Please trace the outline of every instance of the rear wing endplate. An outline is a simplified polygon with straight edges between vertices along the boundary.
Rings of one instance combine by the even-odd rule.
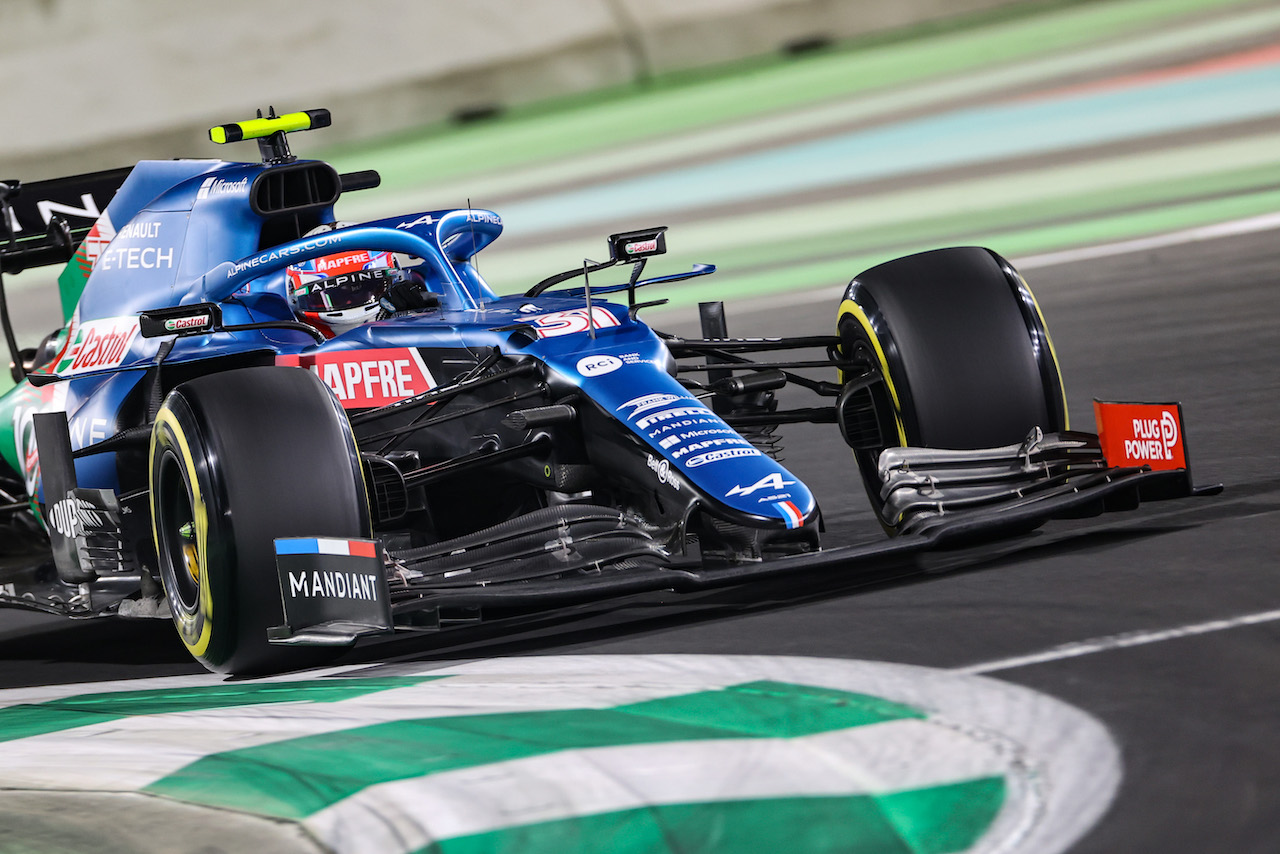
[[[67,262],[86,236],[134,167],[116,169],[41,181],[22,183],[15,180],[0,180],[0,273],[17,273],[25,269]],[[65,232],[56,224],[60,219],[66,223]]]

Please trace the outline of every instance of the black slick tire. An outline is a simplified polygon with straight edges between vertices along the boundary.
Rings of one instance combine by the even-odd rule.
[[[368,537],[371,524],[357,450],[346,417],[327,388],[308,370],[285,367],[257,367],[209,375],[179,385],[168,394],[159,411],[153,432],[150,455],[151,508],[160,575],[179,634],[190,653],[211,671],[241,674],[272,672],[314,666],[334,656],[335,650],[270,645],[266,629],[284,622],[275,564],[274,539],[285,537]]]
[[[1068,422],[1061,376],[1046,325],[1030,289],[1010,263],[992,251],[977,247],[959,247],[931,251],[889,261],[856,276],[845,290],[837,323],[842,357],[863,362],[879,375],[878,397],[893,409],[878,447],[854,450],[871,502],[879,509],[877,459],[884,447],[903,446],[964,449],[1000,446],[1022,441],[1037,425],[1047,432],[1067,430]]]

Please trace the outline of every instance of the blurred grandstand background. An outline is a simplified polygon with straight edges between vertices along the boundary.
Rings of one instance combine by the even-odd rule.
[[[123,0],[12,0],[0,6],[0,26],[9,38],[0,66],[7,81],[0,175],[28,180],[170,156],[256,158],[252,145],[220,149],[206,139],[208,125],[251,116],[256,107],[333,109],[334,127],[295,138],[295,153],[331,159],[340,170],[378,169],[384,185],[340,200],[338,217],[350,221],[471,204],[501,212],[507,232],[480,260],[481,270],[500,293],[522,290],[544,276],[600,255],[609,232],[652,225],[671,225],[669,266],[716,262],[722,271],[710,285],[669,287],[673,304],[690,304],[712,288],[744,297],[813,288],[825,300],[859,270],[893,256],[942,244],[983,244],[1034,267],[1031,255],[1266,216],[1280,207],[1280,7],[1255,0],[1112,0],[1088,2],[745,0],[551,0],[521,5],[497,0],[286,4],[272,0],[195,5]],[[17,323],[48,330],[36,295],[45,270],[14,277]]]
[[[1061,0],[760,0],[418,0],[311,0],[304,4],[279,0],[218,0],[212,3],[177,3],[166,0],[7,0],[0,4],[0,29],[6,45],[0,55],[1,171],[27,180],[115,166],[141,159],[204,155],[204,129],[273,103],[285,110],[327,106],[340,118],[326,139],[364,139],[455,118],[489,115],[517,105],[610,87],[645,86],[678,72],[928,25],[950,25],[1004,8],[1060,6]]]

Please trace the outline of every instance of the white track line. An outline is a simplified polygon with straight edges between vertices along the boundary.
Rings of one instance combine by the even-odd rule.
[[[954,669],[952,672],[964,674],[983,674],[1118,649],[1143,645],[1280,620],[1280,609],[1155,631],[1140,631],[1107,636],[1058,646],[1042,652],[991,661]]]
[[[1253,217],[1129,240],[1022,257],[1013,262],[1020,269],[1032,269],[1060,264],[1089,260],[1219,238],[1249,234],[1280,228],[1280,213],[1270,213]]]
[[[1017,256],[1010,259],[1018,270],[1028,270],[1075,262],[1115,256],[1202,241],[1280,229],[1280,212],[1278,212],[1124,241],[1082,247],[1034,255]],[[845,284],[741,299],[734,303],[734,315],[762,312],[811,304],[837,303],[844,290]],[[687,315],[691,306],[677,306],[666,309],[656,308],[646,313],[649,319]]]

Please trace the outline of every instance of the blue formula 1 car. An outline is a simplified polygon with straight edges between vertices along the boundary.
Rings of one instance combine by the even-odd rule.
[[[503,231],[498,214],[472,209],[418,212],[356,225],[335,221],[339,195],[378,185],[376,172],[338,174],[329,164],[292,157],[287,133],[328,125],[328,112],[317,110],[214,127],[215,143],[257,139],[262,161],[173,160],[24,186],[0,183],[0,272],[68,261],[59,281],[68,322],[33,349],[20,350],[2,309],[16,386],[0,400],[0,488],[9,558],[0,577],[0,603],[75,616],[170,616],[193,656],[215,671],[251,673],[307,666],[365,637],[645,591],[697,590],[772,576],[877,567],[950,543],[1024,531],[1055,517],[1133,506],[1140,498],[1191,492],[1177,405],[1121,409],[1102,436],[1069,432],[1061,380],[1043,318],[1022,277],[997,254],[976,247],[937,250],[884,263],[851,280],[830,337],[730,339],[720,303],[702,305],[702,338],[657,333],[638,318],[640,289],[711,273],[713,266],[644,280],[645,260],[665,252],[665,228],[610,235],[610,259],[545,278],[521,294],[498,297],[478,274],[472,258]],[[780,424],[828,422],[843,435],[888,538],[869,547],[821,548],[822,513],[808,487],[775,459]],[[782,410],[774,393],[787,384],[813,392],[812,407]]]

